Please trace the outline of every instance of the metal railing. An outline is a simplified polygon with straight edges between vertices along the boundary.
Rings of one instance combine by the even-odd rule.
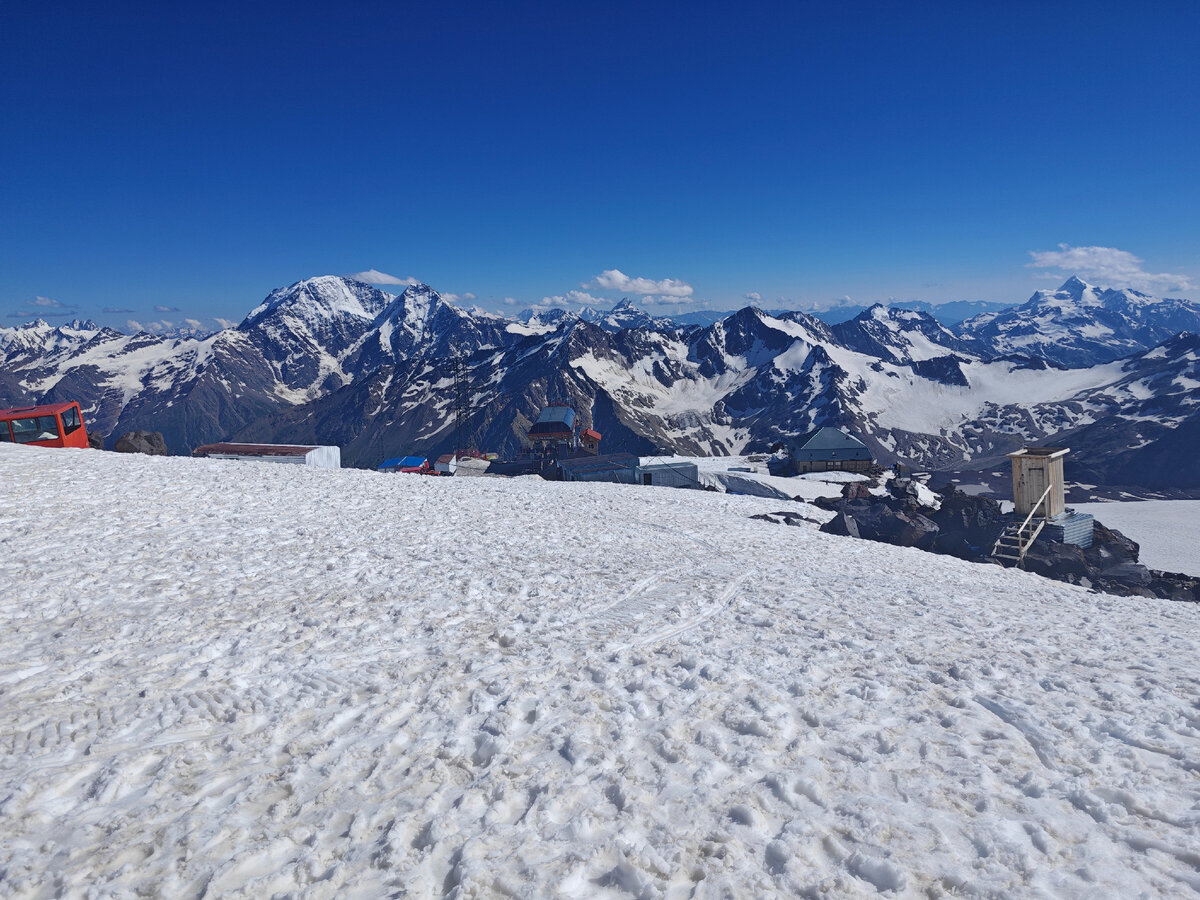
[[[1029,513],[1021,524],[1016,530],[1015,535],[1017,542],[1018,557],[1017,562],[1019,567],[1022,563],[1027,551],[1036,539],[1049,520],[1048,509],[1043,509],[1043,517],[1027,538],[1024,537],[1024,533],[1037,511],[1051,492],[1053,485],[1049,485],[1037,501],[1033,504]]]

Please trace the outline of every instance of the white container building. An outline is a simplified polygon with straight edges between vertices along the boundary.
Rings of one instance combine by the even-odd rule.
[[[293,464],[336,469],[341,468],[340,448],[336,446],[320,445],[294,445],[221,442],[198,447],[193,452],[193,456],[220,459],[246,460]]]

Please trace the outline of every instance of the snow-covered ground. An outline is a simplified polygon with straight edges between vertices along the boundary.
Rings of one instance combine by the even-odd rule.
[[[671,464],[696,464],[699,484],[724,492],[788,500],[799,498],[806,501],[824,497],[839,497],[844,485],[847,481],[866,481],[868,476],[847,472],[810,473],[795,477],[774,476],[770,474],[766,458],[761,455],[705,456],[664,456],[640,457],[642,465]],[[824,519],[832,515],[822,510],[813,509],[808,512]]]
[[[1032,575],[750,519],[788,501],[696,491],[498,479],[444,479],[0,445],[0,896],[612,897],[927,896],[1185,897],[1200,890],[1200,666],[1196,605],[1098,595]]]
[[[1151,568],[1200,576],[1200,500],[1163,500],[1159,501],[1080,503],[1070,504],[1077,511],[1091,514],[1106,526],[1118,530],[1140,544],[1139,561]]]

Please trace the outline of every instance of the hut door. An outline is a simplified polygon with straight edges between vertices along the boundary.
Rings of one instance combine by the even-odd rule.
[[[1026,470],[1027,481],[1027,497],[1030,504],[1035,504],[1040,496],[1045,492],[1047,485],[1045,469],[1041,467],[1031,467]],[[1045,508],[1045,500],[1031,510],[1036,514],[1039,508],[1044,512]]]
[[[644,486],[650,486],[653,484],[652,479],[652,473],[643,473],[643,482],[642,482]]]

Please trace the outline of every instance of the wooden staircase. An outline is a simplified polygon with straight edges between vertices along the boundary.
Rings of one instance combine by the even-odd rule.
[[[1024,556],[1045,525],[1045,520],[1039,520],[1036,524],[1032,523],[1028,526],[1022,524],[1012,523],[1007,525],[999,537],[993,549],[992,556],[1006,566],[1023,566]]]
[[[1040,534],[1048,520],[1044,517],[1034,522],[1034,514],[1052,489],[1048,486],[1037,503],[1033,504],[1031,511],[1020,524],[1012,523],[1006,526],[997,540],[991,555],[1007,567],[1014,566],[1023,567],[1024,558],[1029,548]]]

